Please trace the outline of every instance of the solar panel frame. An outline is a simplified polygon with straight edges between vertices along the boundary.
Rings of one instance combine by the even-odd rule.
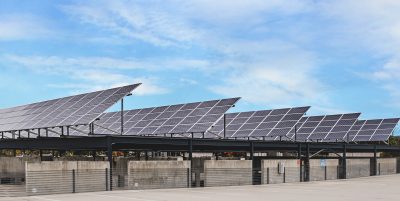
[[[345,137],[352,127],[356,122],[361,113],[350,113],[346,114],[324,115],[315,116],[311,116],[303,117],[296,127],[296,136],[293,128],[289,137],[298,141],[315,141],[328,142],[343,141]]]
[[[240,98],[232,98],[228,99],[224,99],[173,105],[124,111],[124,135],[155,135],[174,134],[178,133],[182,134],[187,133],[201,133],[205,132],[222,117],[224,113],[234,105]],[[117,133],[121,133],[121,125],[120,112],[116,112],[112,114],[106,113],[100,117],[100,121],[96,122],[96,125],[104,126],[105,122],[110,123],[106,127],[111,128]],[[105,129],[101,130],[101,128],[95,127],[95,134],[105,134],[99,131],[105,131]]]
[[[39,102],[21,106],[18,106],[11,108],[0,109],[0,132],[6,132],[20,130],[38,129],[52,127],[59,127],[77,125],[83,125],[91,123],[103,113],[107,109],[139,86],[141,83],[110,89],[72,96]]]
[[[246,139],[254,138],[258,138],[262,137],[266,140],[273,140],[280,139],[288,134],[288,132],[292,129],[305,113],[309,110],[309,106],[304,107],[286,108],[272,110],[268,110],[254,111],[234,113],[229,113],[225,115],[225,137],[224,134],[224,119],[222,119],[216,123],[216,124],[210,131],[211,134],[207,135],[213,137],[240,138],[248,138]]]
[[[397,125],[400,120],[400,118],[391,118],[387,119],[382,119],[362,120],[358,121],[356,125],[354,125],[351,129],[351,131],[348,136],[348,140],[350,141],[359,142],[382,141],[387,141],[392,134]]]

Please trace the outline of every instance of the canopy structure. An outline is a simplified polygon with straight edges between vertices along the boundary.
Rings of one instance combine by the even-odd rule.
[[[48,135],[49,132],[56,133],[60,135],[64,135],[64,129],[67,133],[71,127],[79,125],[88,125],[92,123],[114,104],[129,94],[141,84],[134,84],[126,86],[72,96],[51,100],[10,108],[0,110],[0,131],[2,134],[2,138],[13,138],[34,135],[41,136],[43,131]],[[58,128],[60,132],[51,129],[54,128]]]
[[[319,142],[334,142],[338,143],[347,142],[378,142],[387,141],[392,134],[400,118],[369,120],[357,120],[361,113],[313,116],[304,116],[311,106],[245,112],[225,113],[234,106],[240,98],[231,98],[145,108],[128,110],[122,109],[116,112],[105,112],[120,100],[123,107],[123,99],[134,91],[140,84],[134,84],[125,86],[72,96],[4,109],[0,109],[0,127],[1,139],[43,138],[48,137],[88,137],[109,135],[120,136],[172,137],[177,138],[200,138],[217,140],[222,139],[257,141]]]

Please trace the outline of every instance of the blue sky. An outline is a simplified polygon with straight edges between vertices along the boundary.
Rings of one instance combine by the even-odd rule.
[[[328,114],[346,112],[363,112],[362,118],[398,117],[400,112],[400,81],[400,2],[396,0],[364,1],[346,0],[324,1],[302,0],[256,0],[236,1],[224,0],[214,1],[208,0],[132,1],[15,1],[1,0],[0,8],[0,108],[8,107],[53,98],[126,84],[140,82],[144,83],[127,102],[127,107],[136,108],[229,97],[243,97],[232,111],[243,111],[308,105],[313,106],[309,114]]]

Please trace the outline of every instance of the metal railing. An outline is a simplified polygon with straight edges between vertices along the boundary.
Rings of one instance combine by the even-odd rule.
[[[0,197],[24,196],[49,194],[72,193],[115,190],[133,190],[154,189],[208,187],[252,185],[261,185],[285,183],[292,183],[306,181],[318,181],[340,179],[344,178],[344,173],[346,172],[346,179],[369,176],[372,170],[368,165],[351,164],[345,168],[341,166],[314,166],[308,167],[309,174],[306,180],[306,169],[304,166],[300,167],[277,167],[253,168],[203,168],[199,169],[181,168],[140,168],[132,169],[126,168],[122,169],[85,169],[58,171],[33,171],[9,173],[0,173]],[[392,163],[377,163],[377,175],[396,174],[396,166]]]

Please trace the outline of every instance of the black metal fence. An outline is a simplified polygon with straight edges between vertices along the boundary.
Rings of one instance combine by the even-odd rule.
[[[117,190],[132,190],[176,188],[214,187],[225,186],[262,185],[311,181],[317,181],[330,180],[368,176],[371,174],[370,169],[365,165],[349,165],[345,168],[342,166],[280,167],[250,168],[205,168],[200,169],[180,168],[153,168],[131,169],[85,169],[62,171],[28,171],[24,173],[18,172],[3,174],[0,175],[0,197],[25,196],[50,194],[87,192]],[[377,175],[393,174],[397,173],[396,168],[392,163],[377,163]]]

